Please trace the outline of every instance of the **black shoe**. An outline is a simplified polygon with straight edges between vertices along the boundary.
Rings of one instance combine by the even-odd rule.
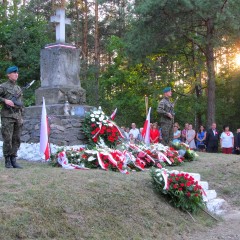
[[[8,156],[9,157],[5,157],[5,168],[12,168],[13,167],[11,161],[10,157]]]
[[[18,164],[16,162],[16,157],[15,156],[11,156],[11,158],[10,156],[11,164],[13,167],[14,168],[18,168],[22,169],[22,167]]]

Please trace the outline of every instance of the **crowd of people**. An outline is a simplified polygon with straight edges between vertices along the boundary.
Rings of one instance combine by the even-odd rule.
[[[172,143],[174,144],[182,142],[188,144],[191,149],[203,152],[215,153],[219,152],[219,146],[224,154],[230,154],[234,153],[236,154],[240,154],[240,127],[234,135],[230,130],[228,125],[223,126],[221,133],[218,131],[216,123],[212,123],[211,128],[207,130],[205,128],[202,124],[197,131],[193,129],[193,125],[188,123],[187,122],[182,130],[176,121],[173,125],[173,138]],[[142,133],[143,128],[138,129],[135,123],[131,123],[131,128],[121,127],[127,141],[131,143],[139,143],[143,142],[143,138]],[[155,122],[150,124],[150,143],[162,143],[162,129],[157,125],[159,124]]]

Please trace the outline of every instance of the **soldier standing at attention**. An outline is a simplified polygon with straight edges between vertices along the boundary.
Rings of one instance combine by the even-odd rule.
[[[169,145],[169,144],[173,139],[173,127],[174,119],[173,112],[174,104],[170,102],[169,98],[172,96],[172,92],[170,87],[167,87],[163,89],[164,97],[160,102],[158,106],[157,111],[160,115],[161,116],[160,120],[160,124],[162,133],[162,143],[165,145]]]
[[[3,153],[5,160],[5,168],[23,168],[16,163],[17,152],[20,146],[20,139],[22,126],[23,122],[22,117],[22,111],[21,107],[16,106],[11,99],[18,94],[21,93],[21,89],[17,84],[18,74],[18,67],[12,66],[7,69],[6,73],[8,78],[8,81],[0,85],[0,103],[2,104],[1,115],[2,128],[1,129],[3,141]],[[20,95],[16,101],[21,102],[22,94]]]

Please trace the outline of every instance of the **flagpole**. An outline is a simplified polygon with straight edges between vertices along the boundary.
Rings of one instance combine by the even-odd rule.
[[[145,94],[145,102],[146,114],[146,118],[148,114],[148,98]]]

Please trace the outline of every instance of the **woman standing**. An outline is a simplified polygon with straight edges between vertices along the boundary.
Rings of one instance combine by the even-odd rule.
[[[220,142],[222,150],[223,153],[226,154],[232,154],[232,152],[234,144],[234,136],[232,132],[230,130],[229,132],[229,127],[230,126],[226,125],[223,127],[224,133],[223,131],[220,137]]]
[[[176,123],[178,122],[174,123],[174,128],[173,139],[173,143],[179,143],[180,141],[181,135],[181,131],[178,129],[180,128],[178,123]]]
[[[160,134],[159,132],[157,123],[153,123],[152,128],[150,130],[150,143],[159,143]]]
[[[200,151],[205,151],[206,145],[205,147],[206,133],[204,126],[202,125],[201,125],[198,132],[196,136],[197,149]]]
[[[195,141],[195,137],[196,133],[194,129],[192,128],[192,124],[189,124],[188,130],[186,136],[186,144],[188,144],[191,150],[192,149],[196,149]]]

